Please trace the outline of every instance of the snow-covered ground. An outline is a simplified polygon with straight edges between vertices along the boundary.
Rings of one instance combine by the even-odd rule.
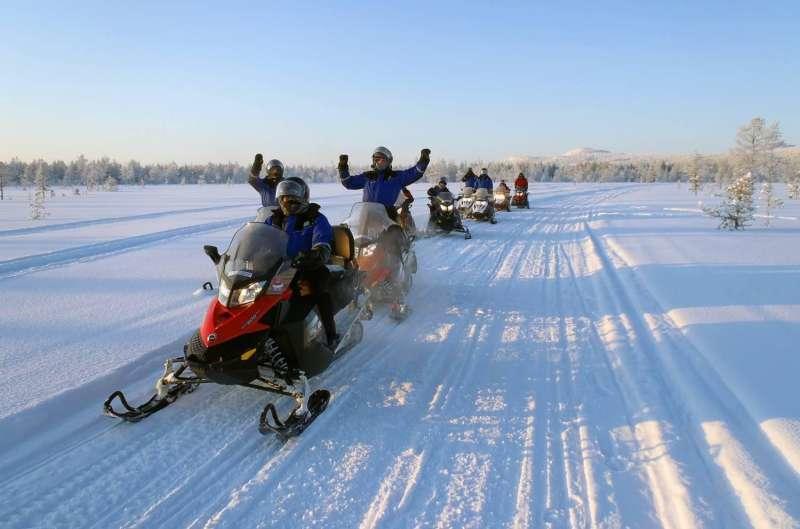
[[[46,221],[29,221],[27,193],[13,189],[0,207],[0,528],[87,527],[564,528],[800,528],[800,403],[796,382],[800,369],[800,203],[790,200],[767,229],[761,221],[743,233],[717,232],[715,221],[701,215],[697,198],[685,186],[621,184],[597,185],[552,184],[535,186],[532,209],[499,214],[498,225],[471,223],[472,241],[453,234],[417,240],[420,269],[409,300],[414,312],[399,325],[381,313],[365,325],[365,340],[314,382],[335,393],[329,409],[300,437],[284,444],[256,432],[257,416],[269,398],[243,387],[205,386],[139,424],[123,424],[100,415],[102,401],[112,390],[123,389],[136,400],[149,396],[164,358],[178,355],[209,301],[192,293],[214,273],[201,245],[225,245],[236,227],[254,214],[257,196],[246,186],[163,186],[51,199]],[[332,221],[342,221],[359,194],[334,185],[315,185],[312,192]],[[423,226],[427,207],[419,199],[413,208]]]

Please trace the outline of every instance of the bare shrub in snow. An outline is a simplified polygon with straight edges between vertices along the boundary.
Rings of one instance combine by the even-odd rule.
[[[40,165],[35,172],[34,179],[35,191],[30,203],[31,211],[31,218],[34,220],[42,219],[49,215],[45,207],[46,198],[48,191],[47,187],[46,176],[42,166]]]
[[[762,199],[765,216],[765,225],[769,227],[773,210],[783,206],[783,201],[774,195],[772,183],[768,181],[763,183],[760,194]]]
[[[720,205],[715,208],[704,208],[704,212],[710,216],[720,219],[719,229],[737,230],[743,229],[753,221],[753,216],[755,209],[753,201],[754,187],[754,179],[752,173],[748,173],[740,177],[727,187],[725,199]]]
[[[800,173],[795,175],[788,181],[787,186],[788,198],[795,200],[800,199]]]

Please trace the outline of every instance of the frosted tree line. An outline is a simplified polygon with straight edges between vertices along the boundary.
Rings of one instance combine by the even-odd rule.
[[[756,182],[785,182],[793,195],[800,195],[800,150],[785,149],[778,123],[768,124],[763,118],[755,118],[740,129],[733,150],[723,155],[655,157],[632,157],[613,159],[594,157],[571,159],[567,157],[543,158],[525,158],[486,162],[481,160],[459,161],[435,160],[429,167],[426,176],[432,182],[444,177],[451,181],[458,181],[470,166],[477,171],[486,166],[494,180],[513,180],[521,171],[533,182],[688,182],[691,190],[696,193],[705,185],[714,183],[719,191],[749,171]],[[34,187],[37,175],[41,173],[47,186],[84,187],[88,190],[113,189],[120,185],[195,184],[245,184],[249,168],[238,163],[178,164],[143,164],[134,160],[124,163],[108,158],[92,160],[80,156],[71,162],[37,160],[26,162],[14,159],[0,163],[0,199],[4,198],[4,188],[8,186]],[[338,180],[333,160],[329,166],[301,165],[287,166],[285,174],[301,177],[310,182],[330,182]]]

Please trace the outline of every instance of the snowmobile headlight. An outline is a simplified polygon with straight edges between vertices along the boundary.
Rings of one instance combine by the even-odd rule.
[[[252,282],[244,288],[234,290],[230,300],[230,307],[234,307],[244,305],[253,302],[266,284],[266,281]]]
[[[368,245],[361,248],[359,254],[364,257],[368,257],[370,256],[374,253],[377,248],[377,243],[373,243]]]
[[[220,279],[219,288],[218,300],[225,306],[227,306],[231,291],[230,288],[224,280],[225,279]]]

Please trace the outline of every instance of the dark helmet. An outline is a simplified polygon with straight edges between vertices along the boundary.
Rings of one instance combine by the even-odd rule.
[[[447,185],[447,179],[444,177],[443,177],[439,179],[438,183],[441,184]]]
[[[276,159],[271,159],[266,165],[266,179],[271,182],[279,181],[283,178],[284,170],[284,165],[280,160]],[[273,168],[276,171],[272,171]]]
[[[310,192],[308,185],[300,177],[289,177],[279,183],[276,189],[276,199],[281,210],[286,215],[299,214],[306,210],[309,202]]]
[[[488,175],[488,169],[486,168],[482,168],[481,171],[481,175]]]
[[[525,176],[523,172],[520,172],[518,176],[519,177],[525,178]]]

